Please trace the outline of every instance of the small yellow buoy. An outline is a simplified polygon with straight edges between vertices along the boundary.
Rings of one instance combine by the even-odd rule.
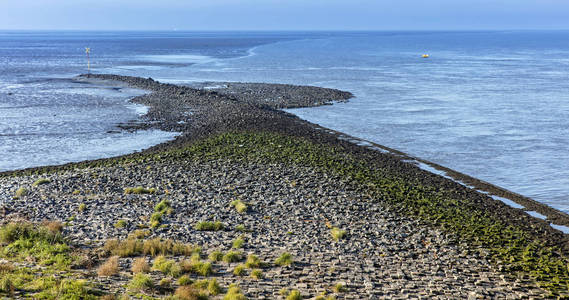
[[[429,58],[429,54],[424,54],[423,53],[422,58]]]

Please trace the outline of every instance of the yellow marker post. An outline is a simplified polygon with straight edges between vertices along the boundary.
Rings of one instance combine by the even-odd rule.
[[[90,74],[90,59],[89,55],[91,50],[89,47],[86,47],[85,50],[85,52],[87,56],[87,60],[88,74]]]

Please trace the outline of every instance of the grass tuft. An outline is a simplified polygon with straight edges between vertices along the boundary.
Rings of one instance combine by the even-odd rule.
[[[246,242],[242,239],[244,238],[238,237],[240,238],[235,239],[232,244],[232,248],[235,249],[243,248],[244,242]]]
[[[187,300],[201,300],[208,299],[208,295],[202,290],[201,290],[189,285],[184,285],[177,288],[174,294],[176,298],[174,299]]]
[[[113,226],[118,229],[126,227],[127,223],[126,221],[121,219],[122,220],[118,220]]]
[[[262,263],[261,262],[259,258],[255,255],[254,254],[250,254],[247,258],[245,264],[247,267],[248,268],[256,268],[260,267]]]
[[[333,289],[335,293],[342,293],[347,291],[346,287],[341,283],[337,283],[337,284],[333,286],[335,287]]]
[[[246,266],[244,264],[240,264],[235,267],[233,271],[233,274],[237,276],[244,276],[245,274]]]
[[[234,207],[239,213],[243,213],[247,212],[248,208],[246,204],[240,200],[235,200],[231,202],[230,205]]]
[[[346,231],[344,230],[342,230],[337,227],[332,227],[330,231],[330,232],[332,236],[335,241],[339,241],[341,239],[345,237],[346,233]]]
[[[279,257],[275,260],[275,264],[279,265],[280,266],[288,266],[292,264],[293,264],[293,258],[291,254],[287,252],[285,252]]]
[[[232,251],[228,251],[223,257],[222,260],[227,263],[237,262],[241,260],[242,259],[241,254],[241,253],[236,251],[230,250]]]
[[[301,300],[302,298],[300,291],[296,290],[293,290],[287,295],[286,300]]]
[[[209,260],[213,262],[217,262],[222,260],[223,258],[223,253],[221,251],[217,250],[212,252],[211,252],[208,257]]]
[[[131,270],[134,274],[139,273],[147,273],[150,271],[150,267],[144,257],[141,257],[134,260],[131,267]]]
[[[17,190],[16,191],[13,197],[15,199],[19,199],[27,195],[28,194],[28,190],[26,188],[22,187]]]
[[[117,256],[112,256],[100,266],[97,270],[98,277],[99,276],[105,276],[103,277],[111,276],[115,275],[119,273],[119,257]]]
[[[224,228],[223,224],[219,221],[214,222],[206,221],[201,221],[203,222],[199,222],[195,225],[195,229],[199,231],[218,231],[223,229]]]
[[[125,257],[136,256],[141,254],[153,256],[164,255],[182,255],[187,256],[200,251],[200,248],[192,245],[173,241],[168,239],[164,240],[156,238],[144,241],[131,236],[124,240],[113,239],[107,240],[103,248],[113,255],[117,255],[121,257]],[[143,231],[139,231],[139,238],[147,234]]]
[[[43,178],[36,180],[32,185],[32,186],[37,187],[37,186],[47,184],[51,182],[50,180],[45,178]]]
[[[228,289],[226,294],[224,295],[223,300],[246,300],[247,298],[242,294],[240,289],[237,285],[231,284]]]
[[[184,275],[178,278],[178,285],[182,286],[185,285],[190,285],[194,282],[190,279],[190,277],[186,275]]]
[[[169,275],[173,277],[177,277],[181,274],[182,270],[181,268],[175,261],[166,259],[166,257],[164,256],[159,256],[155,258],[153,265],[153,269],[161,272],[166,275]]]
[[[140,186],[138,187],[129,187],[124,189],[124,193],[127,194],[154,194],[156,193],[156,189],[154,188],[145,188]]]
[[[263,273],[261,269],[255,269],[251,271],[251,277],[257,280],[260,280],[264,278],[264,277]]]
[[[139,274],[136,274],[128,285],[129,289],[137,291],[146,290],[150,290],[152,289],[154,285],[152,279],[149,275],[141,273],[137,273]]]

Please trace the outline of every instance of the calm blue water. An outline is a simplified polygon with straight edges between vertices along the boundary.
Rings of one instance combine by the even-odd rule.
[[[86,87],[68,88],[76,84],[52,78],[67,78],[84,71],[83,46],[91,46],[94,71],[151,77],[163,81],[182,83],[211,80],[270,82],[317,85],[348,90],[357,95],[350,103],[291,111],[307,120],[391,147],[482,179],[569,212],[569,43],[569,31],[513,32],[388,32],[366,33],[70,33],[0,34],[0,139],[0,169],[21,168],[36,150],[44,156],[42,149],[30,150],[40,137],[58,145],[62,137],[29,136],[28,153],[17,152],[19,147],[5,148],[4,143],[18,145],[21,134],[1,135],[12,128],[28,122],[22,115],[6,119],[5,111],[21,111],[17,106],[31,102],[41,104],[30,109],[44,116],[53,101],[79,106],[88,101],[109,101],[115,104],[104,114],[99,106],[86,108],[90,113],[103,115],[100,127],[94,127],[86,121],[85,128],[98,128],[101,137],[113,138],[105,132],[120,119],[136,118],[136,111],[126,105],[124,96],[102,96],[97,92],[85,92]],[[33,128],[59,128],[67,126],[73,133],[76,114],[72,112],[66,116],[54,118],[60,123],[41,122]],[[55,150],[51,155],[55,162],[68,160],[69,152]],[[42,85],[51,92],[38,93],[29,81],[44,79]],[[5,95],[10,88],[30,97],[15,100]],[[115,108],[133,112],[128,118],[123,112],[112,118]],[[77,138],[84,141],[91,139],[93,132]],[[99,153],[89,147],[91,155],[105,155],[104,151]],[[432,55],[427,60],[420,57],[424,52]],[[3,163],[4,157],[9,157],[10,164]]]

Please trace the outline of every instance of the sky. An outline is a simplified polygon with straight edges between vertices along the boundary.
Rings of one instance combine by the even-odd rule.
[[[27,29],[38,30],[465,30],[488,29],[569,29],[569,0],[354,0],[152,0],[0,0],[0,29],[9,30]]]

